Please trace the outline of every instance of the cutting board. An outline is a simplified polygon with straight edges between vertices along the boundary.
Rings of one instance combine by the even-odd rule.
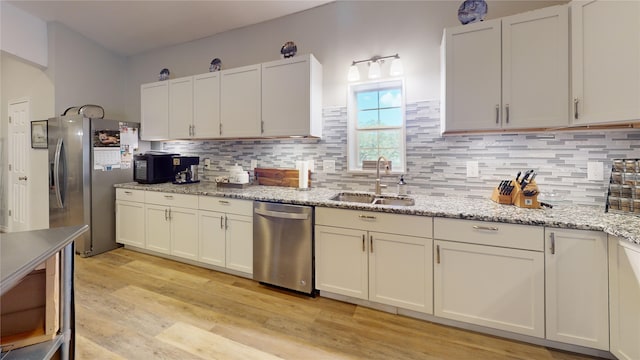
[[[259,185],[291,187],[299,187],[299,171],[296,169],[286,169],[264,168],[255,168],[254,171],[255,176]],[[308,184],[311,188],[311,173],[309,170],[309,179]]]

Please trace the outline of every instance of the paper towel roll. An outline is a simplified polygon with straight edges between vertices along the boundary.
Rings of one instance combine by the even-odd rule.
[[[299,188],[304,189],[308,188],[308,181],[309,163],[306,161],[302,161],[300,162],[299,173]]]

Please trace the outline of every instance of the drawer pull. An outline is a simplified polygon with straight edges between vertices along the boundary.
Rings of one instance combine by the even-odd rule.
[[[217,201],[221,204],[229,204],[229,201],[223,200],[219,200]]]
[[[482,226],[475,225],[474,224],[473,229],[480,230],[499,231],[498,227],[488,226]]]
[[[358,215],[359,218],[364,219],[373,220],[377,218],[375,216],[367,215]]]
[[[131,195],[133,194],[132,191],[124,191],[124,194]]]
[[[171,195],[164,195],[164,198],[169,199],[173,199],[173,196]]]

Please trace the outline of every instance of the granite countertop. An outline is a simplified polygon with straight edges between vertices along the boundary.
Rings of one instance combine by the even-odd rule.
[[[115,185],[119,188],[223,197],[304,205],[384,212],[423,216],[427,216],[498,222],[559,228],[601,231],[626,239],[633,243],[640,245],[640,217],[629,215],[605,213],[601,207],[578,206],[567,204],[557,204],[551,209],[526,209],[508,205],[497,204],[489,199],[475,199],[451,196],[443,197],[416,195],[411,195],[415,200],[415,205],[409,206],[375,205],[359,203],[333,201],[328,199],[342,191],[333,189],[313,188],[303,191],[293,188],[266,186],[250,186],[240,189],[218,187],[215,183],[207,182],[183,185],[176,185],[169,183],[143,185],[133,182]]]

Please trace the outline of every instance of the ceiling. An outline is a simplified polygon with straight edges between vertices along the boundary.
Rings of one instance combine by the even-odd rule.
[[[61,23],[110,50],[124,56],[134,55],[155,49],[195,40],[230,30],[274,19],[322,5],[334,0],[225,0],[192,1],[188,0],[168,0],[121,1],[87,0],[63,1],[52,0],[48,1],[7,1],[13,5],[45,21],[56,21]]]

